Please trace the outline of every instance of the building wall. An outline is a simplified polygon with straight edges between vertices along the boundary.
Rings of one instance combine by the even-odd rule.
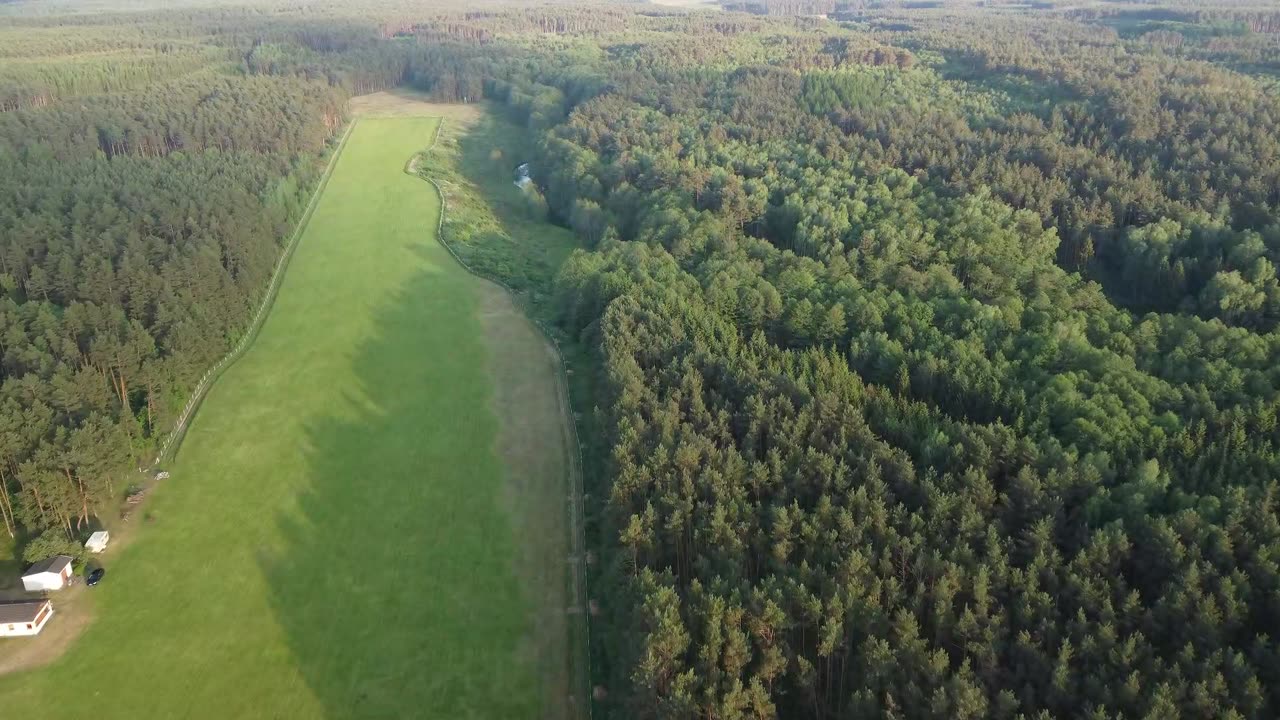
[[[66,575],[70,575],[69,567],[65,574],[60,574],[48,572],[33,576],[29,576],[23,577],[23,585],[26,590],[32,592],[61,589],[64,585],[66,580]]]
[[[30,636],[37,635],[48,622],[54,613],[50,606],[41,616],[38,623],[32,623],[30,629],[26,623],[0,624],[0,637],[11,637]]]

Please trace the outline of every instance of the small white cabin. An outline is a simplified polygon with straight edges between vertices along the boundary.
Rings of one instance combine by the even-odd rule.
[[[32,636],[39,634],[53,614],[52,604],[48,599],[39,601],[6,603],[0,603],[0,637]]]
[[[110,540],[110,536],[108,531],[98,531],[93,533],[86,542],[84,547],[91,553],[100,553],[105,550]]]
[[[72,557],[60,555],[40,562],[34,565],[23,575],[22,580],[25,589],[29,592],[38,592],[62,589],[72,577]]]

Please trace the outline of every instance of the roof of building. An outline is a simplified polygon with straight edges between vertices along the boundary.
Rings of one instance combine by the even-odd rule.
[[[92,533],[87,542],[93,542],[101,540],[106,540],[110,537],[108,531],[97,531]]]
[[[0,603],[0,624],[15,623],[29,623],[34,622],[40,612],[49,602],[48,600],[6,603]]]
[[[60,573],[68,566],[72,563],[73,558],[63,555],[59,555],[42,561],[32,566],[24,575],[24,577],[35,575],[47,572]]]

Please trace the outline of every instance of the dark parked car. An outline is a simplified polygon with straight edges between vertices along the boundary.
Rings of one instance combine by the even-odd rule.
[[[105,568],[96,568],[87,575],[86,582],[87,586],[94,586],[100,582],[105,574]]]

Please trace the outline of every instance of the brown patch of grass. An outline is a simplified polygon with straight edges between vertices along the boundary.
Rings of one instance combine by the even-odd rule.
[[[536,655],[544,686],[543,718],[552,719],[575,717],[569,698],[574,686],[571,675],[567,608],[573,601],[568,589],[570,544],[567,523],[568,504],[569,440],[565,433],[556,354],[531,321],[516,308],[508,292],[489,281],[480,281],[481,321],[489,351],[489,368],[494,384],[493,408],[500,422],[497,449],[504,466],[506,500],[520,548],[514,569],[535,608],[532,636],[526,639],[530,652]]]
[[[359,117],[442,117],[449,123],[464,127],[470,126],[483,116],[483,107],[478,104],[444,103],[433,103],[422,93],[406,89],[395,89],[350,98],[349,105],[352,114]]]
[[[495,391],[493,406],[500,423],[496,449],[505,469],[506,498],[521,551],[514,569],[536,609],[531,632],[521,645],[542,669],[542,717],[569,720],[590,716],[587,632],[581,598],[582,566],[572,564],[571,556],[581,554],[577,539],[581,485],[573,417],[559,355],[530,318],[546,321],[551,280],[577,242],[569,231],[530,216],[526,197],[512,185],[514,163],[527,156],[530,139],[524,129],[479,105],[425,105],[448,119],[430,153],[419,155],[424,173],[439,184],[448,200],[442,237],[476,276],[501,279],[515,294],[487,281],[480,286],[480,314]]]

